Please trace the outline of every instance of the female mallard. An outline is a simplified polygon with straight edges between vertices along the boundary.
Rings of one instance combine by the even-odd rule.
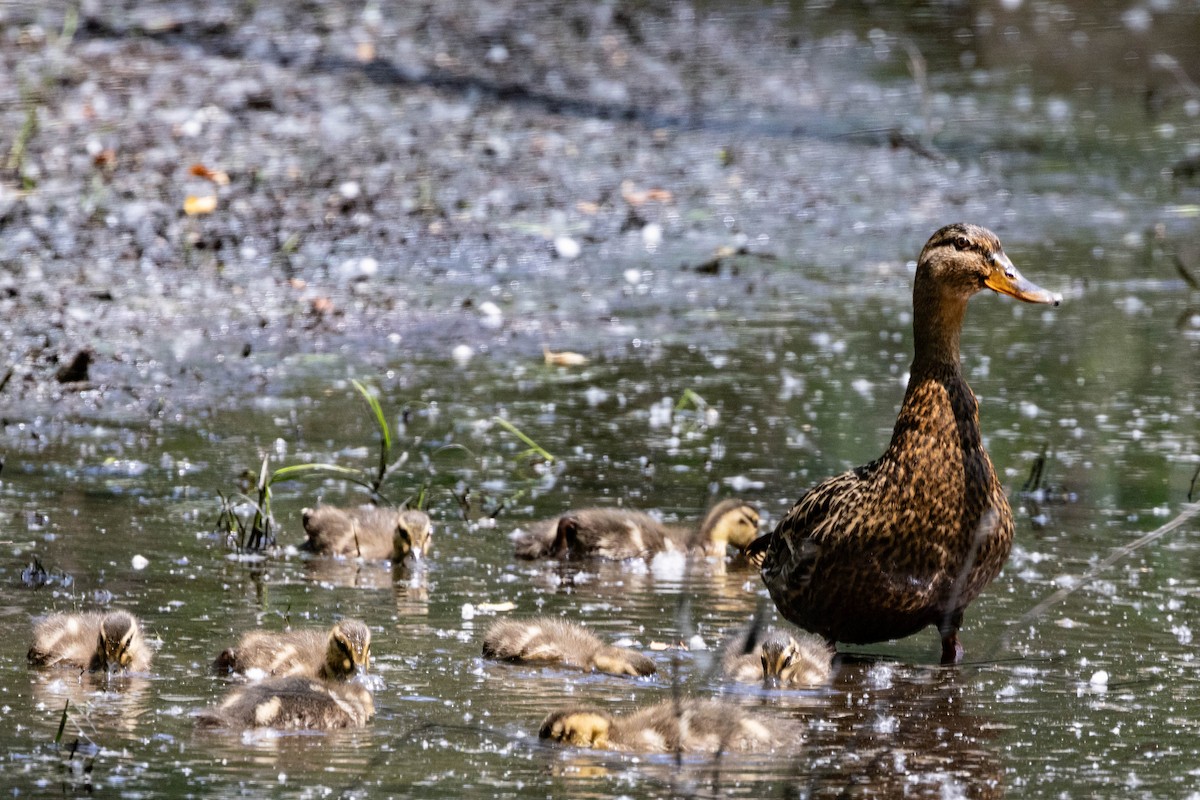
[[[529,663],[556,664],[583,670],[619,675],[643,676],[655,673],[656,667],[652,660],[632,650],[608,645],[581,626],[559,618],[539,617],[527,620],[499,620],[490,626],[483,640],[483,656],[487,658]]]
[[[328,730],[363,726],[375,713],[372,694],[366,688],[356,683],[329,682],[300,676],[285,676],[233,687],[217,706],[200,712],[195,719],[200,727],[236,729],[269,728],[284,730]]]
[[[320,505],[314,509],[305,507],[301,515],[307,537],[300,549],[320,554],[379,559],[401,560],[409,556],[419,559],[428,552],[432,534],[430,518],[422,511],[415,509],[399,509],[370,506],[343,508],[327,505]]]
[[[518,558],[533,559],[547,557],[563,559],[593,556],[617,560],[652,556],[662,551],[697,552],[705,556],[724,557],[728,543],[743,551],[758,535],[759,513],[752,505],[738,499],[727,499],[713,506],[697,529],[665,525],[646,513],[616,508],[588,508],[570,512],[556,519],[537,522],[529,530],[514,532],[515,553]]]
[[[250,631],[243,635],[236,646],[223,651],[213,663],[213,669],[220,674],[232,672],[246,674],[260,673],[270,676],[300,676],[331,680],[348,680],[356,674],[365,672],[369,666],[371,635],[369,628],[358,620],[344,618],[327,631],[318,629],[302,629],[288,632]]]
[[[28,652],[28,661],[34,666],[67,666],[94,671],[127,670],[133,672],[146,672],[149,668],[153,653],[145,642],[138,619],[124,610],[104,613],[55,613],[41,620],[34,626],[33,643]]]
[[[735,637],[725,649],[722,666],[725,678],[742,683],[757,683],[769,686],[797,687],[822,685],[828,683],[833,673],[832,663],[834,651],[827,642],[815,635],[803,634],[796,636],[779,629],[769,629],[757,636],[746,635]]]
[[[538,737],[577,746],[634,752],[768,752],[781,747],[795,747],[802,742],[802,734],[797,724],[787,720],[767,718],[752,714],[734,705],[710,700],[683,699],[678,701],[667,700],[621,717],[590,707],[567,708],[552,713],[542,722]]]
[[[997,576],[1009,553],[1014,530],[1010,507],[981,439],[976,398],[963,377],[959,357],[960,332],[969,298],[985,288],[1028,302],[1059,305],[1061,298],[1030,283],[1015,269],[993,233],[973,224],[953,224],[936,231],[920,254],[913,287],[914,356],[907,389],[887,451],[877,460],[824,481],[804,494],[772,532],[751,548],[751,559],[761,559],[762,577],[778,609],[788,620],[833,642],[867,643],[905,637],[933,624],[941,634],[943,663],[955,663],[963,657],[958,635],[966,606]]]

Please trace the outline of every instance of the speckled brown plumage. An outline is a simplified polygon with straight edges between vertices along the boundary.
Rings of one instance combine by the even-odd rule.
[[[696,552],[706,556],[722,557],[730,544],[741,550],[758,536],[759,513],[753,506],[738,499],[726,499],[711,508],[696,528],[666,525],[646,513],[618,508],[588,508],[571,511],[558,518],[534,523],[528,529],[516,532],[513,537],[516,557],[530,559],[549,557],[558,559],[595,557],[618,560],[652,556],[663,551]]]
[[[1013,267],[994,234],[978,226],[955,223],[934,233],[920,255],[913,288],[914,357],[907,389],[888,448],[878,460],[828,479],[806,492],[772,532],[751,548],[751,559],[761,559],[763,579],[781,613],[793,623],[836,642],[867,643],[904,637],[934,624],[942,635],[942,661],[957,662],[963,653],[957,637],[965,607],[998,575],[1010,552],[1014,525],[1008,502],[981,439],[976,398],[960,372],[959,336],[969,297],[986,288],[1029,302],[1058,304],[1061,299],[1025,280]]]
[[[415,509],[401,509],[366,506],[343,508],[330,505],[320,505],[315,508],[304,508],[302,514],[302,522],[306,532],[306,541],[301,545],[301,549],[320,554],[377,559],[399,560],[408,557],[419,559],[428,552],[431,543],[432,529],[430,518],[422,511]]]
[[[537,617],[525,620],[501,619],[492,624],[484,636],[483,655],[487,658],[527,663],[554,664],[589,671],[603,672],[616,675],[645,676],[656,672],[654,661],[630,649],[608,645],[582,626],[557,617]]]
[[[567,708],[551,713],[540,726],[539,737],[570,745],[631,752],[768,752],[778,749],[796,749],[803,743],[803,733],[799,725],[792,720],[772,718],[748,712],[735,705],[718,701],[684,698],[677,701],[667,700],[623,716],[615,716],[603,710],[585,706]]]

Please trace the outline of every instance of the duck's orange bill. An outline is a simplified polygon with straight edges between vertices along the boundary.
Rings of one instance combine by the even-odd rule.
[[[984,281],[985,285],[996,292],[1010,296],[1029,303],[1060,305],[1062,301],[1062,294],[1050,292],[1025,279],[1006,256],[1001,252],[994,257],[995,268]]]

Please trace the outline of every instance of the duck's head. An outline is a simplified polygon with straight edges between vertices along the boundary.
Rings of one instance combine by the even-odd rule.
[[[729,543],[742,550],[758,537],[760,517],[758,510],[752,504],[736,499],[727,499],[714,506],[706,516],[701,528],[701,533],[705,539],[720,544]]]
[[[371,635],[369,628],[361,621],[350,619],[344,619],[335,624],[330,631],[326,654],[326,663],[329,674],[346,680],[358,673],[366,672],[369,666]]]
[[[613,718],[603,711],[588,709],[583,710],[565,710],[553,712],[544,720],[539,730],[539,737],[577,746],[603,748],[607,746]]]
[[[397,513],[396,526],[394,533],[394,549],[397,555],[397,561],[409,555],[418,560],[427,553],[431,544],[432,530],[431,520],[425,512],[415,509],[407,509]]]
[[[98,638],[97,651],[101,658],[104,669],[109,671],[127,668],[133,660],[137,649],[143,645],[140,627],[135,617],[124,611],[117,611],[106,614],[102,619]]]
[[[1060,294],[1044,290],[1022,276],[1005,253],[996,235],[986,228],[968,223],[954,223],[937,230],[925,245],[918,260],[916,282],[935,285],[941,294],[965,300],[985,288],[1031,303],[1059,305],[1062,299]]]

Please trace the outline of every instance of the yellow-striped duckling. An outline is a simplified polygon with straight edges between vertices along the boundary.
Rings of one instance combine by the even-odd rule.
[[[735,499],[727,499],[715,505],[706,515],[698,528],[666,525],[646,513],[618,508],[588,508],[571,511],[558,518],[534,523],[527,529],[514,532],[515,556],[526,559],[549,558],[562,559],[596,557],[619,560],[641,557],[649,558],[660,552],[693,552],[706,556],[723,557],[729,544],[742,551],[758,536],[759,512],[751,504]]]
[[[332,682],[292,675],[233,687],[217,706],[201,711],[196,718],[197,725],[208,728],[244,729],[251,728],[270,728],[282,730],[330,730],[364,726],[374,715],[375,709],[371,692],[357,683]]]
[[[960,361],[960,334],[969,298],[985,288],[1030,303],[1059,305],[1061,298],[1032,284],[1015,269],[994,233],[975,225],[958,223],[935,231],[919,255],[913,286],[914,355],[906,391],[887,450],[873,462],[825,480],[805,493],[773,530],[750,548],[750,559],[761,562],[761,575],[780,613],[790,621],[833,642],[868,643],[905,637],[933,624],[941,635],[943,663],[958,663],[963,652],[958,635],[966,608],[998,574],[1010,553],[1014,524],[1006,495],[985,448],[979,425],[977,400],[963,376]]]
[[[361,621],[344,618],[327,631],[318,629],[302,629],[285,632],[255,630],[244,633],[237,645],[222,652],[213,663],[213,670],[220,674],[235,673],[250,675],[257,673],[269,676],[299,676],[330,680],[346,681],[358,674],[366,672],[369,666],[371,637],[370,629]]]
[[[148,672],[153,654],[143,636],[141,624],[136,617],[126,611],[111,611],[104,613],[56,613],[43,618],[34,625],[33,643],[28,652],[29,663],[36,666],[67,666],[90,671],[115,671]]]
[[[722,664],[725,678],[742,683],[756,683],[772,687],[800,687],[824,685],[832,679],[834,650],[823,638],[810,634],[795,635],[779,629],[768,629],[752,641],[747,641],[747,636],[736,636],[725,649]]]
[[[330,505],[319,505],[315,508],[303,508],[302,519],[307,538],[300,548],[318,554],[400,561],[406,558],[420,559],[429,552],[432,535],[432,522],[425,512],[415,509],[382,508],[374,506],[343,508]]]
[[[552,664],[588,671],[617,675],[644,676],[655,673],[656,667],[651,659],[630,649],[608,645],[580,625],[556,617],[538,617],[526,620],[501,619],[492,624],[486,632],[483,643],[483,654],[485,658],[525,663]]]
[[[683,699],[679,701],[667,700],[623,716],[615,716],[605,711],[589,707],[574,707],[552,712],[541,724],[538,737],[576,746],[642,753],[682,752],[701,753],[732,752],[768,752],[781,748],[796,748],[802,743],[802,731],[796,722],[755,715],[735,705],[709,700]]]

